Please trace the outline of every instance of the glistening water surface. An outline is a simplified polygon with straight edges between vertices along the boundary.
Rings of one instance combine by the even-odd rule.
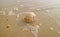
[[[60,37],[60,0],[0,0],[0,37]],[[23,17],[28,13],[31,14],[29,13],[34,13],[35,14],[37,19],[36,24],[35,22],[32,26],[32,24],[28,24],[24,22]]]

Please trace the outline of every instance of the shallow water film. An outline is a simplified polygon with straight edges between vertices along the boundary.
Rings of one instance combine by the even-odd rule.
[[[60,0],[0,0],[0,37],[60,37]]]

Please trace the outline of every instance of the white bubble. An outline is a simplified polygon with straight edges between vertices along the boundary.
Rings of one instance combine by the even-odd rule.
[[[39,24],[39,26],[42,26],[42,24]]]
[[[21,5],[19,6],[23,6],[25,5]]]
[[[7,10],[7,8],[3,8],[6,10]]]
[[[18,18],[15,19],[18,20]]]
[[[58,32],[59,33],[60,35],[60,32]]]
[[[21,15],[25,14],[23,15],[28,16],[35,17],[37,15],[33,12],[25,12]]]
[[[29,28],[25,27],[24,26],[23,31],[27,31],[28,29]]]
[[[16,2],[20,2],[22,1],[18,1]]]
[[[0,11],[0,15],[6,15],[5,11]]]
[[[32,32],[35,37],[37,37],[37,32],[36,31],[32,31]]]
[[[31,9],[36,9],[34,8],[28,8]]]
[[[18,7],[16,7],[13,9],[18,11],[19,10]]]
[[[19,13],[17,16],[18,17],[20,17]]]
[[[49,10],[46,10],[46,12],[49,12]]]
[[[50,30],[54,30],[54,28],[52,27],[50,27]]]
[[[37,15],[33,12],[30,12],[31,17],[32,16],[36,16]]]
[[[40,26],[38,25],[36,25],[36,27],[38,30]]]
[[[21,14],[23,13],[18,13]]]
[[[8,14],[9,15],[15,15],[15,14],[11,9]]]
[[[31,31],[34,36],[37,37],[39,26],[40,25],[36,25],[36,26],[31,27]]]
[[[39,10],[41,9],[37,9],[35,10]]]
[[[24,2],[26,1],[21,1]]]

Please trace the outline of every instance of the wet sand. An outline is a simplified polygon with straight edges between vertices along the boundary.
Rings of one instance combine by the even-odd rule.
[[[36,37],[32,34],[31,30],[23,31],[23,28],[20,26],[20,24],[22,25],[22,24],[24,24],[24,22],[21,23],[18,23],[21,22],[20,19],[22,16],[19,16],[17,17],[18,14],[20,13],[20,14],[24,12],[34,12],[37,15],[39,22],[42,25],[39,27],[38,34],[37,34],[38,36],[37,37],[60,37],[60,7],[59,6],[60,3],[57,2],[58,0],[57,1],[55,0],[55,2],[49,1],[46,0],[46,1],[42,0],[40,2],[39,0],[36,1],[36,0],[33,0],[33,1],[32,0],[26,0],[24,1],[24,0],[20,0],[20,1],[17,0],[10,0],[8,1],[8,0],[4,1],[4,0],[0,0],[0,37]],[[12,15],[9,15],[9,14],[12,14]],[[4,13],[4,12],[6,12]],[[11,12],[13,12],[11,13]],[[7,27],[7,26],[9,26]],[[54,1],[54,0],[53,0]],[[21,1],[21,2],[20,1]],[[4,15],[5,14],[5,15]]]

